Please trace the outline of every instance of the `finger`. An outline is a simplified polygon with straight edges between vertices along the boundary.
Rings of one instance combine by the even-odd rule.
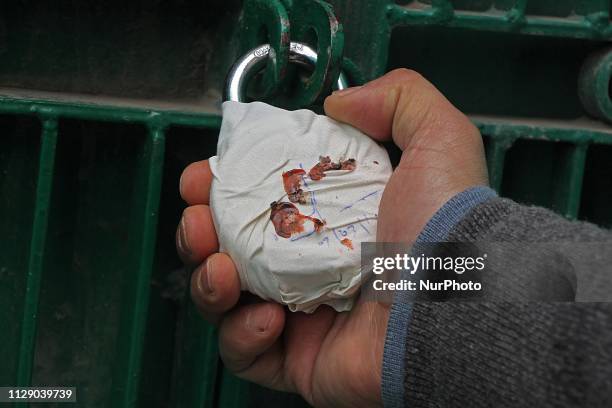
[[[183,212],[176,234],[176,243],[177,251],[181,259],[187,264],[195,265],[200,263],[207,257],[213,253],[218,251],[218,242],[210,208],[206,205],[195,205],[186,208]]]
[[[296,389],[311,405],[313,404],[312,375],[326,337],[337,339],[339,330],[342,326],[341,321],[347,318],[349,314],[339,314],[331,307],[322,305],[312,313],[292,313],[291,317],[286,320],[285,328],[283,334],[283,341],[285,346],[284,357],[287,378],[286,382],[290,384],[291,390]]]
[[[219,351],[222,359],[227,368],[238,376],[264,385],[271,386],[278,389],[283,387],[281,375],[282,353],[276,342],[282,332],[285,322],[285,312],[281,305],[267,302],[242,306],[223,319],[219,333]]]
[[[213,177],[208,160],[201,161],[192,163],[186,167],[181,176],[179,184],[179,188],[181,196],[189,205],[202,204],[209,204],[209,199],[210,189]]]
[[[191,296],[194,303],[204,318],[208,321],[215,324],[219,321],[220,315],[228,311],[236,305],[240,296],[240,285],[239,276],[235,266],[229,255],[222,253],[214,253],[207,258],[194,272],[191,279]]]
[[[416,72],[405,69],[397,69],[361,87],[352,88],[334,93],[326,99],[324,105],[327,115],[337,120],[350,124],[379,141],[386,140],[392,137],[394,141],[402,150],[415,141],[415,136],[422,138],[435,134],[435,138],[427,138],[426,145],[433,148],[432,143],[440,144],[451,137],[479,134],[477,130],[466,117],[449,102],[435,87]]]

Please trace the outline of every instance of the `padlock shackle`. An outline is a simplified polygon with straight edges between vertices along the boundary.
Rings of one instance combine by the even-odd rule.
[[[228,74],[224,91],[223,101],[231,101],[246,102],[246,87],[249,81],[255,74],[263,69],[268,58],[275,58],[274,51],[269,44],[265,44],[251,50],[235,62]],[[290,46],[289,61],[313,70],[317,60],[317,53],[306,44],[299,42],[291,42]],[[340,72],[338,79],[333,89],[341,90],[348,87],[348,83],[346,77],[343,72]]]

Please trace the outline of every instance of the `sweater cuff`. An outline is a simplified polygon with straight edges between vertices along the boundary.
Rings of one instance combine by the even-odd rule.
[[[394,297],[394,301],[390,313],[385,341],[382,370],[382,396],[383,406],[387,408],[404,406],[405,348],[412,311],[412,303],[402,298],[409,295],[404,292],[397,292]],[[495,190],[482,186],[467,189],[452,198],[431,218],[417,238],[415,243],[432,242],[444,242],[453,228],[459,223],[472,208],[496,196]]]

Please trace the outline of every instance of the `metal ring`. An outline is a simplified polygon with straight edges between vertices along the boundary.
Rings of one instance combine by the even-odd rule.
[[[246,85],[251,78],[264,67],[268,58],[275,58],[274,51],[269,44],[265,44],[251,50],[238,60],[231,68],[228,75],[224,92],[224,100],[246,102],[246,97],[245,93]],[[317,61],[317,53],[307,45],[299,42],[291,42],[290,46],[289,61],[308,68],[313,69]],[[348,87],[348,83],[345,75],[341,72],[336,83],[334,88],[338,90],[344,89]]]

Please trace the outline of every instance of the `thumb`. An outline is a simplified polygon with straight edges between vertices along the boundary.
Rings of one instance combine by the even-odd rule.
[[[360,87],[355,87],[335,92],[325,100],[324,107],[327,115],[339,121],[347,123],[361,130],[376,140],[383,141],[391,138],[400,149],[404,150],[411,144],[419,144],[421,139],[428,138],[427,143],[431,148],[431,143],[446,142],[457,135],[471,134],[476,135],[478,131],[463,113],[458,110],[429,82],[416,72],[405,69],[397,69]]]
[[[326,99],[324,105],[327,115],[337,120],[354,126],[378,141],[393,139],[394,143],[403,151],[400,162],[388,183],[382,198],[379,212],[378,241],[398,242],[413,241],[428,221],[440,207],[456,194],[470,187],[488,184],[483,145],[478,129],[431,84],[416,72],[399,68],[363,86],[337,92]]]

